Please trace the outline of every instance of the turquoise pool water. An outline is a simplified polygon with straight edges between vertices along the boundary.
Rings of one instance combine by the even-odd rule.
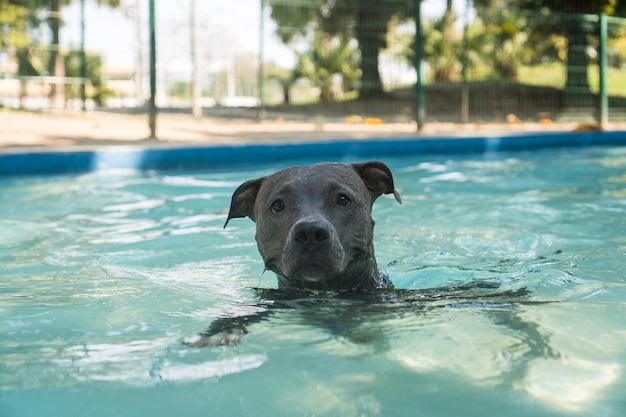
[[[386,268],[397,287],[414,291],[385,295],[376,301],[319,294],[265,314],[266,301],[253,287],[274,288],[277,280],[265,272],[254,242],[254,223],[238,218],[222,229],[232,191],[242,181],[268,173],[286,165],[215,172],[150,173],[103,171],[77,176],[0,178],[0,416],[158,416],[197,415],[224,416],[560,416],[564,415],[623,416],[626,410],[626,147],[608,147],[446,157],[432,156],[382,159],[392,168],[404,205],[382,196],[375,205],[375,246],[379,264]],[[255,316],[238,346],[195,349],[182,346],[216,319],[243,315]]]

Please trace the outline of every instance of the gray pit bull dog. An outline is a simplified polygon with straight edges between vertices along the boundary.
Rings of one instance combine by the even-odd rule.
[[[355,164],[327,163],[288,168],[267,176],[245,182],[234,192],[225,227],[231,219],[248,217],[256,223],[256,241],[266,269],[276,273],[279,288],[325,290],[368,290],[394,287],[387,275],[378,269],[374,255],[373,240],[374,221],[370,214],[374,202],[381,194],[393,194],[400,204],[402,200],[395,189],[392,173],[386,165],[376,161]]]

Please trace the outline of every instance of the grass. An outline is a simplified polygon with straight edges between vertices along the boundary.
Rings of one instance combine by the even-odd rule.
[[[626,70],[610,67],[607,70],[607,94],[610,96],[617,96],[626,97]],[[589,69],[589,81],[593,92],[598,92],[599,88],[599,71],[597,65],[591,65]]]
[[[553,87],[561,89],[564,88],[566,80],[566,72],[565,65],[560,63],[550,63],[546,64],[533,66],[523,66],[519,68],[519,76],[518,81],[523,84]],[[610,67],[607,70],[607,94],[610,96],[617,96],[626,97],[626,70]],[[599,88],[599,68],[597,64],[591,64],[588,69],[588,78],[592,92],[598,93]]]
[[[520,66],[518,69],[518,81],[523,84],[552,87],[562,89],[565,85],[566,74],[564,65],[560,63],[549,63],[535,66]]]

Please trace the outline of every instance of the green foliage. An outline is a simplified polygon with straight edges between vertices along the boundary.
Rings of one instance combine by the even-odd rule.
[[[32,42],[32,30],[39,26],[41,22],[32,7],[35,3],[34,1],[0,0],[0,50],[11,47],[22,48],[29,46]]]
[[[477,17],[471,21],[464,36],[458,28],[455,36],[446,35],[449,15],[425,24],[424,45],[425,58],[431,79],[435,81],[459,81],[464,62],[467,79],[510,79],[543,85],[555,83],[549,80],[559,79],[560,88],[570,89],[577,94],[589,94],[594,87],[594,73],[586,70],[591,67],[587,53],[591,48],[598,48],[597,25],[580,17],[580,13],[599,13],[603,11],[618,14],[626,12],[626,0],[559,1],[539,0],[473,0]],[[609,64],[616,68],[626,63],[626,32],[621,24],[609,25]],[[529,69],[552,65],[561,69],[561,73],[549,72],[557,75],[547,79],[528,77]]]
[[[468,78],[473,79],[495,78],[500,79],[516,79],[518,75],[518,66],[522,63],[532,60],[534,44],[529,43],[529,34],[525,29],[527,21],[523,15],[515,11],[492,6],[488,8],[478,9],[476,18],[469,25],[463,34],[460,30],[450,33],[450,27],[454,25],[452,14],[447,12],[441,19],[425,24],[425,37],[424,50],[425,58],[431,71],[431,78],[435,81],[459,81],[464,64]]]
[[[65,75],[69,77],[81,77],[80,52],[70,52],[66,57],[60,57],[58,52],[59,32],[62,20],[60,16],[61,6],[70,4],[73,0],[0,0],[0,49],[7,49],[12,52],[18,63],[18,76],[57,75],[57,71],[61,65],[65,65]],[[88,55],[87,60],[87,75],[91,82],[91,96],[97,103],[102,103],[106,92],[102,84],[100,71],[101,61],[100,56]],[[48,25],[52,33],[51,46],[45,54],[34,46],[40,42],[37,38],[38,30],[44,22]],[[80,86],[70,85],[65,87],[67,97],[80,97]],[[98,4],[119,7],[121,0],[96,0]],[[47,10],[48,19],[41,19],[43,10]]]
[[[49,5],[49,15],[48,24],[52,33],[51,47],[50,74],[53,75],[57,75],[56,71],[58,68],[56,61],[59,42],[59,34],[60,26],[62,21],[61,17],[61,6],[64,4],[68,4],[72,3],[72,0],[50,0]],[[98,4],[102,4],[114,7],[120,7],[120,0],[96,0]],[[48,7],[44,4],[41,4],[37,1],[38,8]]]
[[[460,60],[461,44],[462,39],[454,29],[455,18],[452,8],[452,3],[448,0],[446,10],[443,16],[439,19],[433,20],[426,25],[425,40],[423,47],[425,56],[432,72],[432,78],[436,81],[452,81],[458,78],[461,64]]]
[[[298,38],[305,36],[312,25],[318,25],[322,18],[320,14],[321,7],[325,2],[318,0],[302,0],[295,2],[275,0],[269,0],[268,4],[270,5],[272,10],[271,15],[272,19],[278,23],[277,34],[285,44],[289,44]]]
[[[38,71],[33,64],[31,54],[31,49],[26,47],[17,48],[15,53],[18,63],[18,76],[25,76],[27,77],[40,75],[39,69]]]
[[[359,53],[354,44],[341,34],[333,37],[318,31],[315,35],[309,51],[298,54],[298,62],[294,71],[294,79],[303,77],[310,80],[313,84],[320,88],[320,99],[324,101],[332,101],[336,95],[333,89],[337,77],[341,77],[342,84],[345,89],[350,90],[355,86],[359,76],[358,66],[359,58]]]
[[[553,62],[539,65],[523,66],[519,66],[519,82],[526,85],[546,86],[561,89],[565,87],[566,66],[562,63]],[[621,69],[615,68],[608,68],[607,75],[607,92],[609,96],[614,97],[619,96],[626,97],[626,72]],[[598,66],[593,64],[588,67],[589,78],[592,91],[597,92],[599,88]]]
[[[271,16],[278,24],[278,34],[286,44],[294,45],[301,41],[312,38],[312,35],[319,31],[331,37],[339,36],[345,38],[346,42],[355,39],[360,50],[361,60],[359,65],[361,72],[359,89],[361,98],[368,98],[383,95],[382,83],[378,67],[378,59],[381,49],[386,47],[386,36],[390,19],[394,16],[407,16],[412,11],[413,1],[407,0],[364,1],[360,0],[301,0],[297,1],[275,0],[268,0],[272,10]]]
[[[626,64],[626,25],[621,26],[613,25],[609,25],[609,32],[608,47],[609,51],[608,56],[608,64],[615,68],[623,68]]]
[[[109,93],[102,81],[102,75],[101,71],[102,61],[100,54],[86,54],[86,77],[88,80],[87,98],[93,99],[96,103],[100,105],[104,104],[106,97]],[[82,55],[81,51],[72,51],[64,56],[65,75],[68,77],[76,77],[80,78],[82,75]],[[65,90],[65,94],[66,98],[81,98],[80,85],[66,85]]]
[[[168,92],[169,96],[178,98],[183,99],[191,99],[192,94],[191,88],[191,84],[188,82],[175,82],[169,87]]]
[[[512,3],[517,7],[521,9],[534,10],[542,10],[562,13],[585,14],[593,14],[606,13],[610,15],[622,15],[626,10],[626,5],[623,0],[515,0],[508,3]]]
[[[551,62],[538,65],[523,65],[518,68],[519,76],[519,82],[529,85],[545,86],[554,88],[563,89],[565,85],[566,68],[564,63],[556,62]]]
[[[532,60],[536,51],[534,43],[529,42],[529,34],[525,29],[527,25],[527,18],[514,10],[490,8],[480,11],[468,31],[468,42],[471,50],[476,52],[470,63],[492,69],[494,76],[498,78],[511,79],[518,79],[518,68],[520,64]]]
[[[264,66],[264,74],[266,78],[270,80],[274,80],[278,81],[281,85],[288,86],[292,85],[295,80],[294,77],[295,71],[287,69],[274,63],[270,63],[265,65]]]

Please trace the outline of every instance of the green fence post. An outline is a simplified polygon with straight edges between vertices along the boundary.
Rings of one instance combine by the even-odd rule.
[[[157,116],[156,97],[156,29],[155,6],[154,0],[149,0],[149,44],[150,54],[149,58],[150,72],[150,89],[149,112],[149,117],[150,139],[156,139],[156,120]]]
[[[469,15],[470,1],[466,0],[463,33],[462,69],[461,77],[462,81],[461,108],[461,122],[465,124],[469,123],[469,87],[467,77],[467,69],[469,61],[468,55],[469,45],[469,38],[468,40],[469,32]]]
[[[259,34],[259,56],[258,81],[258,92],[259,98],[257,120],[260,122],[265,119],[264,92],[264,73],[263,69],[264,53],[264,6],[265,8],[264,0],[260,0],[260,11]]]
[[[422,74],[423,46],[423,42],[421,22],[421,0],[415,0],[414,4],[415,34],[415,43],[414,64],[416,72],[416,115],[415,113],[417,128],[418,131],[424,127],[425,117],[425,95]]]
[[[608,110],[607,79],[607,30],[608,32],[607,17],[605,14],[601,14],[599,22],[600,24],[600,36],[599,67],[599,125],[600,129],[604,128],[608,122]]]
[[[82,112],[86,111],[86,99],[87,101],[86,92],[87,66],[87,62],[85,46],[85,0],[81,0],[80,7],[81,23],[80,27],[81,35],[80,43],[81,43],[80,55],[81,65],[80,70],[81,82],[80,87],[82,106]]]

